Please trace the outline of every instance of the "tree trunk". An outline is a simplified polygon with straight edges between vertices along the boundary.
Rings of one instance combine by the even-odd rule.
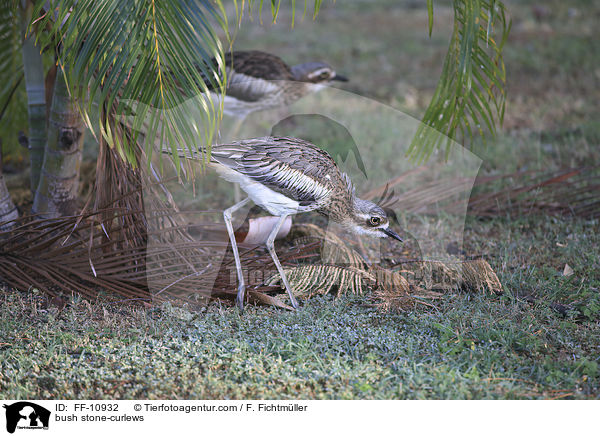
[[[76,213],[76,202],[82,153],[84,126],[77,108],[77,102],[70,98],[62,69],[60,67],[57,72],[53,98],[49,116],[48,139],[45,149],[39,184],[35,194],[32,211],[46,217],[54,217]]]
[[[22,50],[22,54],[28,106],[28,120],[29,130],[28,135],[29,145],[31,177],[30,175],[31,190],[34,195],[39,183],[40,175],[44,154],[44,150],[47,139],[46,120],[47,116],[44,73],[43,69],[42,58],[39,48],[34,45],[35,35],[31,34],[24,41]],[[27,8],[24,10],[22,23],[24,35],[31,13],[32,5],[28,4]]]
[[[19,218],[18,210],[12,201],[8,190],[5,183],[2,170],[2,148],[0,143],[0,231],[5,231],[10,229],[14,224],[14,223],[3,224],[9,221]]]

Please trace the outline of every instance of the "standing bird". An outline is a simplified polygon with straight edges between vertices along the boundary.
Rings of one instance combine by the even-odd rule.
[[[232,223],[232,214],[251,200],[271,214],[280,218],[267,239],[266,245],[278,271],[294,308],[298,305],[274,249],[274,240],[286,218],[297,213],[317,211],[353,233],[375,237],[390,237],[402,241],[399,235],[390,229],[386,212],[373,202],[358,198],[349,176],[340,171],[332,157],[325,151],[304,140],[290,137],[265,137],[212,146],[209,165],[215,168],[221,177],[237,184],[248,194],[247,198],[225,210],[223,214],[234,255],[239,285],[236,300],[239,310],[243,311],[245,295],[245,285]],[[185,152],[183,156],[189,158]]]
[[[313,92],[317,92],[332,81],[347,81],[348,79],[336,73],[332,67],[323,62],[309,62],[289,67],[280,57],[260,51],[237,51],[225,54],[225,64],[227,79],[224,102],[224,112],[228,115],[233,116],[242,120],[252,112],[266,110],[290,105],[299,99]],[[218,68],[216,60],[213,60],[214,67]]]

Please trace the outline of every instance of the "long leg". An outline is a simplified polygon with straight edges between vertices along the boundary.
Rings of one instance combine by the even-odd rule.
[[[290,286],[288,282],[284,271],[279,261],[274,248],[274,242],[277,235],[282,225],[286,219],[288,215],[282,215],[277,223],[272,230],[267,240],[266,245],[269,252],[276,266],[290,299],[292,306],[296,309],[298,308],[298,304],[293,294]]]
[[[243,207],[251,198],[247,198],[227,209],[223,213],[224,219],[232,247],[236,266],[238,281],[238,290],[236,299],[236,303],[240,311],[243,312],[245,292],[245,284],[238,250],[231,219],[233,213]]]
[[[246,117],[240,117],[236,119],[233,129],[228,135],[231,141],[237,141],[238,139],[237,137],[240,131]],[[236,203],[240,201],[241,197],[241,190],[238,184],[234,184],[234,200]]]

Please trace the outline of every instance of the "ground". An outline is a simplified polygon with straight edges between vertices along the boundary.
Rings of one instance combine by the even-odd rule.
[[[9,398],[73,399],[77,398],[330,399],[445,399],[600,398],[600,232],[598,220],[527,213],[521,216],[469,217],[466,222],[464,248],[468,255],[485,255],[506,288],[503,295],[450,291],[431,308],[417,308],[397,313],[384,313],[369,305],[368,296],[316,297],[306,301],[297,314],[266,307],[249,306],[243,317],[230,307],[214,302],[198,312],[166,305],[153,309],[87,301],[73,295],[64,309],[48,302],[34,289],[22,294],[6,288],[0,294],[0,397]],[[507,2],[514,24],[507,46],[508,103],[504,128],[497,140],[475,150],[483,160],[481,174],[506,173],[521,169],[555,169],[598,162],[600,75],[597,21],[600,8],[592,2],[541,2]],[[289,31],[289,15],[285,10],[276,26],[260,27],[258,21],[244,21],[236,43],[239,48],[267,48],[291,62],[319,55],[351,78],[349,89],[419,117],[433,92],[451,29],[452,13],[446,2],[436,1],[434,36],[428,38],[425,2],[356,2],[327,3],[315,21],[308,17]],[[562,275],[566,264],[573,268],[573,275]]]

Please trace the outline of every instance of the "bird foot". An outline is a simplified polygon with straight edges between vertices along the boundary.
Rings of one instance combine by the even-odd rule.
[[[241,285],[238,288],[238,292],[236,298],[236,304],[240,313],[243,314],[244,310],[245,290],[245,286]]]
[[[290,298],[290,302],[293,309],[297,311],[300,307],[297,301],[294,296],[290,293],[288,293],[288,294]]]

